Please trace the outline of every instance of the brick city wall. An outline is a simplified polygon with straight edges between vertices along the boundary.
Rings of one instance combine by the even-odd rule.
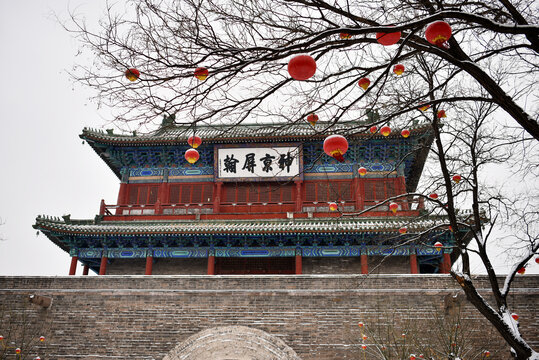
[[[357,324],[360,320],[372,325],[375,318],[386,323],[424,319],[435,311],[442,311],[445,296],[459,293],[458,285],[447,275],[328,275],[268,276],[180,276],[0,277],[0,332],[4,331],[16,316],[23,314],[29,319],[36,334],[46,334],[47,341],[36,345],[35,354],[45,359],[161,359],[180,342],[197,333],[215,327],[237,325],[260,329],[282,340],[304,360],[362,359],[360,346],[362,342]],[[539,345],[539,321],[537,317],[539,288],[539,275],[526,275],[515,280],[509,303],[512,309],[520,315],[520,328],[525,337],[536,349]],[[463,313],[477,345],[494,350],[503,343],[479,313],[464,300],[465,306]],[[45,310],[25,300],[31,294],[53,297],[52,307]],[[494,354],[491,359],[508,359],[506,345],[503,353]],[[485,279],[479,278],[480,288],[488,289]]]

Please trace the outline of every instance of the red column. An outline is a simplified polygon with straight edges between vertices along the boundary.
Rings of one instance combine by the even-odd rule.
[[[208,258],[207,271],[207,275],[215,275],[215,259],[214,255],[209,255]]]
[[[302,273],[302,255],[300,254],[296,254],[295,257],[295,274],[297,275],[301,275]]]
[[[302,198],[303,200],[301,188],[302,188],[302,181],[297,181],[295,182],[296,186],[296,204],[295,208],[296,212],[301,212],[302,210],[302,202],[303,204]]]
[[[213,206],[213,213],[219,213],[220,204],[222,188],[222,182],[216,182],[216,185],[214,193]]]
[[[119,206],[126,205],[127,201],[128,188],[128,184],[124,182],[122,182],[121,184],[120,182],[120,187],[117,201],[117,205]],[[116,215],[121,215],[122,211],[122,209],[117,207],[116,211]]]
[[[106,256],[102,256],[101,261],[99,272],[99,275],[106,275],[106,270],[107,262],[108,258]]]
[[[69,273],[69,275],[75,275],[76,273],[76,269],[78,258],[77,256],[73,256],[71,259],[71,263]]]
[[[360,255],[361,267],[361,273],[364,274],[368,274],[368,258],[366,254],[362,254]]]
[[[410,266],[411,274],[418,274],[418,267],[417,260],[417,256],[415,253],[411,253],[413,254],[410,254]]]
[[[104,215],[105,213],[106,206],[103,198],[100,203],[100,206],[99,215]]]
[[[89,272],[89,267],[88,265],[84,265],[83,270],[83,274],[81,275],[87,276]]]
[[[441,274],[442,273],[447,274],[450,272],[451,268],[451,261],[450,254],[446,253],[443,254],[443,259],[440,265]]]
[[[147,256],[146,258],[146,262],[145,275],[152,275],[153,263],[153,256]]]
[[[356,184],[357,193],[356,194],[356,210],[363,210],[364,208],[365,187],[365,180],[362,178],[356,178],[357,183]]]
[[[399,194],[403,194],[406,193],[406,189],[405,180],[404,176],[401,176],[397,178],[397,183],[399,190]],[[401,205],[403,210],[409,210],[408,202],[406,201],[402,201]]]

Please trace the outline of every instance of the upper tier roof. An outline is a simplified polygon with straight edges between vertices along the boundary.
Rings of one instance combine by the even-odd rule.
[[[189,136],[194,132],[203,139],[204,143],[238,143],[246,141],[255,142],[302,141],[309,139],[323,138],[331,134],[338,134],[353,138],[367,138],[380,139],[385,137],[378,132],[373,135],[368,131],[371,125],[364,122],[345,122],[332,125],[318,122],[315,128],[306,123],[296,124],[256,124],[196,126],[196,130],[193,126],[175,125],[162,126],[155,131],[144,134],[136,134],[126,135],[114,134],[112,130],[107,131],[84,128],[80,137],[85,140],[118,145],[134,146],[155,145],[169,145],[177,143],[184,144]],[[430,124],[423,124],[410,130],[410,137],[422,135],[429,131]],[[394,129],[388,138],[401,138],[401,129]]]

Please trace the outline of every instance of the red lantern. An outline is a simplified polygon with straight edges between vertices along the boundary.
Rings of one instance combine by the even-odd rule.
[[[377,40],[381,45],[388,46],[396,44],[400,39],[401,37],[401,32],[386,33],[382,32],[378,32],[377,34],[376,32],[376,38]]]
[[[515,313],[512,313],[511,316],[515,321],[518,321],[519,317],[519,315]]]
[[[397,75],[399,76],[402,75],[405,69],[404,65],[400,64],[396,64],[393,69],[393,72]]]
[[[486,350],[483,352],[483,353],[485,357],[489,357],[491,355],[490,351]]]
[[[190,149],[188,149],[185,153],[185,159],[191,164],[193,164],[197,162],[200,156],[197,150],[196,150],[192,148]]]
[[[201,145],[202,141],[200,137],[193,135],[188,138],[188,143],[191,147],[196,149],[197,148]]]
[[[367,340],[368,336],[367,335],[363,335],[362,338],[363,340]]]
[[[446,114],[445,110],[440,110],[437,112],[437,116],[440,120],[441,118],[445,118],[447,117]]]
[[[452,179],[455,183],[459,184],[459,183],[461,180],[462,179],[461,176],[457,174],[458,175],[454,175],[452,178]]]
[[[359,175],[361,176],[365,176],[367,172],[367,169],[364,167],[360,167],[358,170]]]
[[[365,77],[366,78],[362,78],[358,81],[358,85],[366,91],[370,84],[370,80],[369,79]]]
[[[1,342],[4,338],[1,334],[0,336],[0,340]]]
[[[453,232],[453,230],[452,226],[448,226],[448,230],[452,232]]]
[[[404,334],[403,332],[401,335],[402,338],[405,338],[406,336],[405,332]]]
[[[359,327],[363,327],[364,325],[364,323],[363,322],[359,322],[358,325]]]
[[[390,135],[391,131],[391,128],[389,126],[385,126],[380,129],[381,134],[386,137]]]
[[[398,204],[393,202],[389,204],[389,209],[394,213],[396,213],[398,209]]]
[[[45,341],[45,337],[44,336],[40,336],[39,340],[41,341],[39,342],[44,342]]]
[[[517,272],[518,274],[522,275],[524,274],[526,270],[525,267],[522,267],[518,269]]]
[[[317,115],[313,113],[307,116],[307,121],[314,127],[316,123],[319,119],[318,115]]]
[[[343,156],[346,152],[348,148],[348,144],[347,139],[340,135],[329,135],[325,140],[323,146],[324,151],[327,155],[331,156],[341,163],[345,160]]]
[[[364,344],[362,344],[361,347],[363,350],[366,350],[367,346]]]
[[[333,212],[338,210],[338,207],[336,203],[334,202],[330,202],[329,205],[329,209],[332,213]]]
[[[425,36],[428,42],[437,46],[441,47],[451,36],[452,30],[449,24],[445,22],[440,20],[441,21],[436,21],[428,25],[425,32]]]
[[[442,243],[438,241],[438,243],[437,241],[434,245],[434,247],[439,248],[443,247],[443,244]]]
[[[349,39],[352,37],[351,34],[346,33],[342,32],[344,33],[340,33],[340,39],[344,40]]]
[[[409,137],[410,133],[410,131],[406,129],[403,129],[401,133],[402,137],[406,138]]]
[[[452,348],[453,347],[456,347],[457,345],[457,344],[453,342],[454,343],[451,343]]]
[[[35,360],[40,360],[42,359],[38,356],[33,359]]]
[[[407,228],[405,227],[403,227],[399,229],[399,233],[402,234],[406,234],[407,232]]]
[[[430,198],[435,200],[438,199],[438,195],[435,193],[433,193],[429,195],[429,199]]]
[[[20,354],[21,353],[21,349],[20,348],[16,348],[15,351],[16,354]]]
[[[535,260],[536,263],[539,264],[539,257],[536,257]]]
[[[377,128],[376,126],[372,126],[369,130],[371,134],[375,134],[377,132]]]
[[[288,71],[291,77],[296,80],[306,80],[310,78],[315,74],[316,70],[316,62],[311,56],[307,55],[298,55],[289,60],[288,66]]]
[[[409,356],[410,360],[416,360],[416,356],[414,354],[410,354],[410,358]]]
[[[195,69],[194,76],[199,80],[204,81],[207,77],[209,74],[209,70],[203,67],[199,67]]]
[[[420,353],[419,358],[423,359],[425,357],[423,356],[425,355],[421,354]]]
[[[125,71],[125,75],[128,80],[132,81],[132,82],[137,80],[140,76],[140,72],[136,69],[134,68],[130,68]]]
[[[430,105],[428,104],[423,105],[424,103],[422,102],[418,108],[419,110],[424,111],[425,111],[430,108]]]

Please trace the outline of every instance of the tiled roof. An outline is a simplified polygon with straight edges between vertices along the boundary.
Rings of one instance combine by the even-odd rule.
[[[346,122],[334,124],[330,128],[328,123],[318,123],[315,128],[307,124],[253,124],[231,125],[197,126],[196,135],[201,137],[205,143],[229,143],[251,141],[259,139],[259,141],[280,141],[285,140],[289,141],[304,140],[308,138],[323,138],[330,134],[339,134],[354,138],[384,138],[380,133],[373,135],[368,130],[371,125],[363,122]],[[111,131],[106,131],[85,128],[80,137],[87,140],[108,143],[131,145],[166,144],[179,142],[184,143],[188,137],[193,134],[193,126],[164,126],[155,131],[145,134],[123,135],[115,134]],[[422,134],[430,130],[427,123],[410,130],[412,136]],[[400,129],[394,129],[389,137],[401,138]]]
[[[326,218],[302,219],[252,220],[180,220],[132,221],[128,222],[122,221],[63,220],[58,218],[44,217],[39,216],[36,220],[34,228],[42,230],[59,232],[69,234],[89,235],[106,234],[124,234],[128,235],[147,234],[248,234],[268,234],[277,233],[281,234],[314,233],[392,232],[396,232],[400,227],[406,226],[409,232],[419,232],[433,227],[447,225],[443,219],[437,218],[421,219],[404,217],[386,218],[373,218],[369,217],[355,218]]]

